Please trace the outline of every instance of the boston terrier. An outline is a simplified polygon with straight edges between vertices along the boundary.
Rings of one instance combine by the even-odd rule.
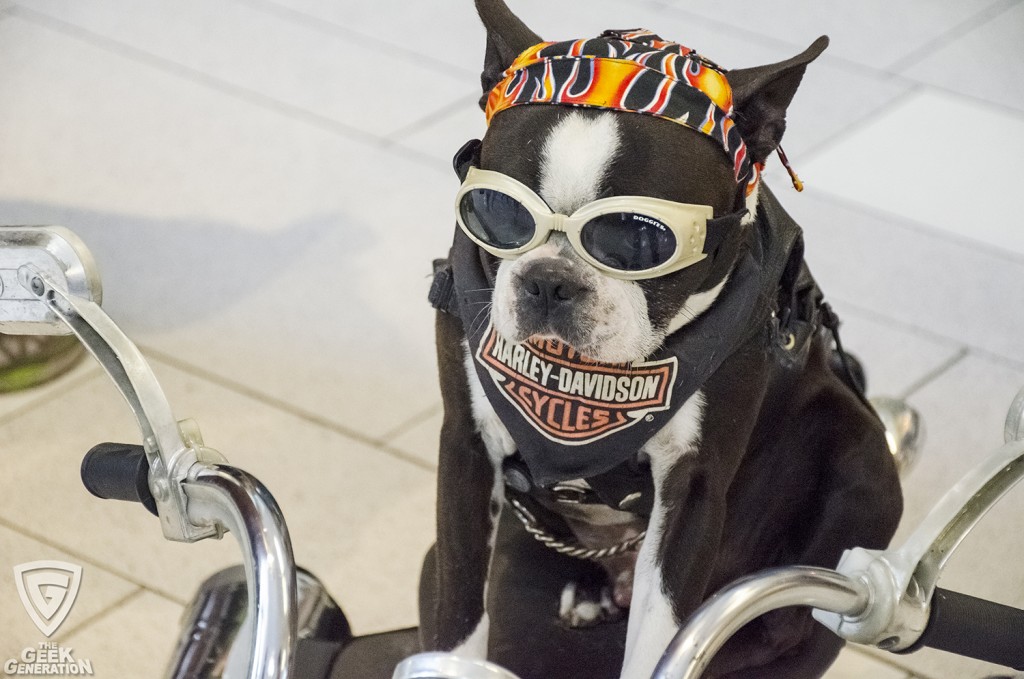
[[[436,330],[444,419],[441,433],[436,546],[428,556],[421,585],[421,631],[424,647],[495,660],[527,679],[601,678],[647,679],[676,630],[705,599],[736,578],[772,566],[795,564],[834,567],[846,547],[886,547],[903,509],[899,484],[884,432],[835,336],[837,322],[804,263],[802,233],[759,177],[782,139],[786,112],[807,67],[828,45],[822,36],[800,55],[776,64],[727,71],[691,49],[644,30],[609,31],[593,38],[544,43],[499,0],[475,0],[487,33],[482,104],[490,124],[482,142],[469,142],[457,155],[456,231],[449,259],[436,262],[431,300],[439,310]],[[831,665],[843,642],[812,622],[808,609],[793,609],[764,616],[739,632],[713,662],[706,677],[818,678]]]

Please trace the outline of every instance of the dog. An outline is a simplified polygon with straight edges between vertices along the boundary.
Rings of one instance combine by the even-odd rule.
[[[894,532],[903,508],[898,478],[882,427],[850,371],[835,370],[834,319],[804,263],[801,233],[760,178],[760,169],[782,140],[786,112],[807,67],[828,45],[824,36],[802,53],[778,64],[727,71],[691,50],[644,31],[613,31],[589,40],[545,43],[500,0],[475,0],[487,34],[481,104],[490,119],[485,137],[462,148],[454,161],[460,178],[455,239],[448,260],[437,263],[431,302],[438,308],[436,331],[444,418],[440,437],[437,538],[421,580],[421,634],[424,647],[498,661],[524,678],[647,678],[680,625],[713,593],[736,578],[771,566],[799,564],[833,567],[848,547],[884,548]],[[843,642],[812,622],[808,609],[791,609],[764,616],[740,631],[714,660],[706,677],[821,677]]]

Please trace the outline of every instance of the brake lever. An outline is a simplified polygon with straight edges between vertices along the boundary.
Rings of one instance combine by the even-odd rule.
[[[919,526],[900,546],[883,551],[854,548],[845,552],[837,568],[837,572],[867,585],[872,605],[858,615],[845,615],[818,610],[812,611],[815,619],[845,639],[863,644],[870,644],[889,651],[900,651],[910,648],[920,638],[928,624],[931,601],[939,578],[951,555],[980,520],[1000,499],[1024,477],[1024,388],[1011,404],[1004,431],[1005,445],[971,470],[950,489]]]
[[[188,503],[183,484],[195,463],[217,464],[227,462],[219,452],[204,446],[198,425],[192,420],[176,421],[169,403],[151,368],[136,346],[95,302],[71,294],[57,285],[51,277],[31,263],[18,268],[18,279],[23,288],[31,292],[58,319],[68,326],[102,366],[132,410],[139,427],[150,468],[149,483],[157,507],[164,536],[172,541],[193,542],[209,537],[221,537],[223,529],[218,522],[192,523],[187,510]]]

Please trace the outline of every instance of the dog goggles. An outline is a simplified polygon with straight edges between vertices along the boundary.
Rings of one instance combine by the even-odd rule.
[[[619,196],[595,200],[569,215],[554,213],[541,197],[524,184],[502,173],[470,167],[456,198],[456,220],[467,236],[489,253],[502,258],[514,258],[545,243],[554,231],[565,233],[574,250],[588,263],[610,276],[626,280],[646,279],[672,273],[705,259],[716,247],[728,228],[718,223],[727,221],[734,226],[742,216],[742,212],[712,220],[713,207],[681,203],[646,196]]]

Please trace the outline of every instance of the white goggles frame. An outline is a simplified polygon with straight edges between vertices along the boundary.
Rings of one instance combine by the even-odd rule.
[[[707,222],[713,218],[712,206],[682,203],[645,196],[618,196],[600,199],[587,204],[570,215],[554,213],[539,195],[527,186],[508,175],[471,166],[456,196],[455,207],[457,222],[467,236],[486,251],[500,258],[512,259],[545,243],[554,231],[565,233],[570,243],[579,256],[599,270],[612,277],[625,280],[636,280],[656,277],[677,271],[701,261],[708,256],[703,250],[707,233]],[[624,270],[611,267],[597,260],[586,251],[581,242],[581,233],[584,225],[598,216],[611,213],[630,213],[653,218],[670,229],[676,239],[676,250],[668,260],[654,267],[641,270]],[[474,189],[489,189],[506,195],[517,201],[527,210],[534,220],[535,232],[531,240],[521,247],[507,249],[494,246],[482,241],[464,223],[460,207],[463,197]]]

